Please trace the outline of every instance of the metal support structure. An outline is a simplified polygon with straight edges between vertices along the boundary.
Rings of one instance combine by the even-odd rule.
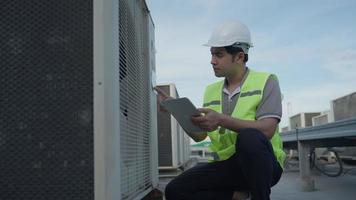
[[[314,191],[315,189],[315,184],[314,180],[311,175],[310,164],[309,159],[311,147],[308,143],[300,141],[298,143],[299,167],[300,169],[300,171],[301,191]]]
[[[352,118],[350,119],[342,120],[322,125],[304,128],[285,132],[282,132],[281,135],[283,142],[284,147],[291,148],[298,148],[299,160],[300,173],[301,191],[313,191],[316,189],[314,180],[311,175],[309,157],[310,152],[311,148],[322,147],[329,147],[352,146],[356,146],[355,137],[356,139],[356,118]]]

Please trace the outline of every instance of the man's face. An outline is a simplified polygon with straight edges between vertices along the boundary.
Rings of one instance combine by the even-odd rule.
[[[227,53],[224,47],[213,47],[210,49],[211,53],[211,63],[216,77],[225,77],[231,75],[236,72],[237,68],[237,64],[241,63],[240,62],[238,55],[232,56],[231,54]]]

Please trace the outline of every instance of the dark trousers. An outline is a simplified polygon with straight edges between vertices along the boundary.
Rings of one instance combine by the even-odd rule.
[[[272,147],[269,141],[259,130],[253,129],[244,129],[239,132],[238,138],[236,144],[236,153],[227,160],[223,161],[198,165],[186,171],[174,179],[166,186],[165,195],[167,200],[231,200],[234,191],[246,191],[250,192],[252,196],[252,200],[266,200],[270,199],[270,188],[278,182],[281,176],[283,170],[278,163],[273,153]]]

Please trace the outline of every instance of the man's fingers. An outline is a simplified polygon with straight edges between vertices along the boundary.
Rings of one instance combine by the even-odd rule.
[[[159,112],[168,113],[168,112],[163,106],[159,105],[158,106],[158,110]]]
[[[211,109],[205,108],[198,108],[198,110],[199,112],[207,114],[207,113],[211,112]]]
[[[198,124],[203,122],[207,120],[203,119],[205,118],[201,116],[194,116],[190,119],[194,122],[192,123],[197,123]]]
[[[154,86],[154,90],[157,91],[158,94],[164,98],[166,98],[164,99],[171,97],[163,91],[163,90],[156,86],[155,88]]]

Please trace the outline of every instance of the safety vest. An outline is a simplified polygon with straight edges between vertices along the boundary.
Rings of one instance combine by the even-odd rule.
[[[257,108],[261,101],[262,100],[264,88],[268,79],[272,74],[257,72],[250,70],[241,88],[238,100],[231,116],[234,118],[245,120],[256,120],[256,114]],[[219,127],[214,131],[207,133],[211,141],[209,148],[218,157],[213,160],[216,161],[220,161],[228,159],[236,152],[235,147],[236,139],[239,133],[226,129],[225,131],[223,127]],[[204,107],[209,108],[217,112],[222,113],[222,92],[224,85],[224,81],[220,81],[207,86],[205,91],[204,100]],[[283,145],[279,134],[278,127],[277,127],[273,137],[270,141],[273,147],[273,150],[279,164],[283,167],[283,163],[286,155],[283,150]],[[275,75],[272,76],[277,79]]]

